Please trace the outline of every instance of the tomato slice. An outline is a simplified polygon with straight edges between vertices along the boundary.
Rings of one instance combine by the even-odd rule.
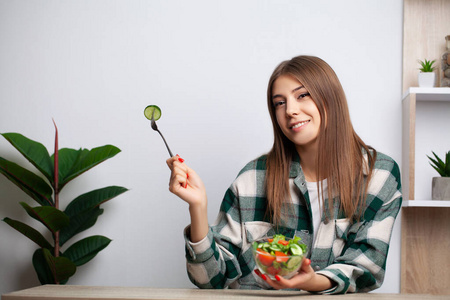
[[[280,263],[287,262],[289,259],[288,255],[287,255],[284,253],[279,251],[275,251],[276,259],[276,261]]]
[[[271,274],[272,275],[277,275],[281,270],[280,268],[276,268],[272,266],[271,266],[267,268],[267,273]]]
[[[284,245],[285,246],[289,244],[289,242],[284,240],[279,240],[278,243]]]
[[[258,259],[261,263],[262,264],[266,266],[271,266],[273,262],[275,259],[276,258],[269,253],[263,250],[259,249],[257,249],[258,255]]]

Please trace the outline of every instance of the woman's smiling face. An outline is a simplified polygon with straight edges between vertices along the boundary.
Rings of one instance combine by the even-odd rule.
[[[275,80],[272,89],[272,102],[274,106],[277,122],[285,136],[298,147],[303,148],[316,145],[321,123],[321,119],[319,111],[316,105],[306,89],[297,79],[289,75],[282,75]]]

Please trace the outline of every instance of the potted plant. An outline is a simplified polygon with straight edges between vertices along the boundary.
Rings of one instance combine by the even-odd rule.
[[[419,87],[434,87],[435,85],[435,72],[434,74],[435,67],[433,66],[435,62],[435,60],[430,61],[426,59],[423,61],[420,60],[418,61],[421,66],[419,69],[420,71],[418,78]]]
[[[433,177],[432,182],[432,200],[450,200],[450,151],[447,151],[445,158],[445,162],[441,159],[433,152],[434,158],[427,156],[430,160],[430,164],[442,177]]]
[[[33,207],[24,202],[19,202],[29,216],[43,224],[51,232],[51,242],[42,233],[30,226],[20,221],[5,217],[3,221],[27,237],[38,246],[32,257],[33,265],[41,284],[64,284],[75,272],[78,267],[88,262],[109,244],[111,240],[103,236],[95,235],[84,238],[68,246],[67,242],[77,234],[88,229],[94,225],[104,209],[100,207],[103,203],[127,191],[127,189],[119,186],[111,186],[91,191],[78,196],[69,203],[63,211],[60,207],[59,194],[64,187],[72,180],[93,167],[119,153],[120,149],[111,145],[107,145],[91,149],[58,149],[58,131],[55,123],[55,150],[54,155],[50,156],[46,148],[41,144],[17,133],[6,133],[0,134],[7,140],[43,175],[41,176],[12,162],[0,157],[0,172],[40,205]]]

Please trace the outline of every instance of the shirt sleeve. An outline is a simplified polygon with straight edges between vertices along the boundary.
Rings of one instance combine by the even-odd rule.
[[[401,207],[402,200],[400,174],[398,166],[392,159],[390,164],[385,164],[383,168],[375,170],[368,188],[368,203],[363,220],[351,225],[346,233],[341,233],[341,238],[345,240],[345,245],[340,253],[329,266],[317,272],[329,278],[336,283],[335,287],[321,293],[330,294],[340,294],[350,292],[367,292],[380,287],[384,279],[387,255],[394,222]]]
[[[189,235],[190,226],[186,227],[184,235],[185,237],[187,269],[188,275],[191,282],[200,288],[209,288],[222,289],[227,287],[243,275],[238,259],[242,243],[242,230],[237,199],[230,188],[226,193],[221,205],[218,217],[215,223],[210,227],[206,237],[197,243],[192,243],[189,239]]]

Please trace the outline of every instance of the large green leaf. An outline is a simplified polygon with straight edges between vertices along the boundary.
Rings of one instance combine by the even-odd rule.
[[[77,149],[63,148],[58,151],[59,169],[59,184],[60,182],[60,185],[64,178],[66,178],[71,174],[72,170],[77,163],[90,151],[86,149]]]
[[[76,270],[76,266],[71,260],[66,257],[60,256],[55,258],[48,249],[43,249],[43,254],[50,270],[56,283],[66,280],[70,277],[75,274]]]
[[[65,212],[69,217],[71,217],[88,210],[98,206],[103,203],[129,190],[119,186],[111,186],[91,191],[81,195],[76,198],[66,207]]]
[[[127,191],[127,189],[119,186],[112,186],[95,190],[81,195],[75,199],[69,204],[64,212],[70,218],[70,222],[68,226],[63,228],[60,232],[60,244],[61,246],[75,235],[91,227],[96,223],[98,216],[102,214],[103,210],[99,208],[99,205]]]
[[[120,149],[112,145],[106,145],[100,147],[94,148],[91,150],[82,149],[75,151],[68,149],[62,149],[58,151],[60,164],[59,169],[60,174],[59,179],[59,191],[71,180],[104,161],[108,159],[113,157],[120,152]]]
[[[53,275],[48,265],[44,255],[43,249],[39,248],[34,253],[32,258],[32,262],[35,270],[37,274],[39,280],[42,285],[49,284],[54,284],[56,283],[53,277]],[[67,283],[68,279],[63,280],[58,283],[63,284]]]
[[[46,261],[43,251],[43,249],[39,248],[34,253],[32,259],[33,266],[35,270],[41,285],[50,284],[54,284],[56,283],[53,277],[53,275]]]
[[[14,163],[4,159],[0,157],[0,172],[27,194],[41,205],[46,206],[53,205],[52,194],[53,192],[51,187],[40,177],[28,170]]]
[[[83,213],[78,214],[74,216],[70,216],[70,220],[69,225],[65,227],[60,230],[59,243],[61,246],[71,238],[77,234],[93,226],[96,222],[98,217],[103,213],[103,209],[98,208],[100,207],[95,207],[95,208],[87,211]]]
[[[52,245],[48,242],[42,234],[30,226],[19,221],[8,218],[4,218],[3,221],[27,237],[34,242],[39,246],[42,248],[46,248],[50,250],[54,249],[53,248]]]
[[[69,225],[69,217],[63,212],[53,207],[49,206],[32,207],[24,202],[20,202],[20,204],[26,211],[31,217],[37,220],[46,226],[53,234],[60,229]]]
[[[53,161],[50,157],[48,152],[46,148],[40,143],[27,138],[19,133],[5,133],[1,135],[3,135],[20,153],[42,173],[50,182],[53,182],[53,171],[54,166]]]
[[[83,239],[77,242],[72,245],[65,251],[63,255],[70,259],[76,266],[80,266],[88,262],[97,255],[97,253],[107,247],[111,241],[109,238],[102,236],[98,235],[96,236],[91,236]]]

